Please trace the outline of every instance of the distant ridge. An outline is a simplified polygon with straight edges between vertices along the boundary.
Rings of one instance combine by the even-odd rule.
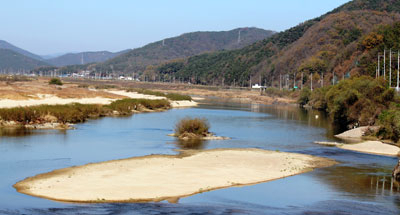
[[[319,79],[323,77],[326,84],[345,76],[368,75],[375,76],[378,52],[382,52],[386,48],[400,49],[400,0],[353,0],[339,7],[324,15],[300,24],[285,31],[276,34],[271,37],[255,43],[242,49],[201,54],[178,61],[172,61],[152,70],[161,77],[173,77],[200,84],[210,84],[215,83],[229,85],[249,86],[251,82],[271,86],[279,86],[279,78],[290,79],[293,86],[293,76],[299,81],[302,72],[304,76],[304,84],[309,84],[312,75],[320,83]]]
[[[0,73],[8,73],[26,72],[40,66],[48,66],[48,64],[42,61],[31,58],[16,52],[9,49],[0,49]]]
[[[276,32],[257,28],[239,28],[230,31],[208,32],[198,32],[186,33],[176,37],[164,39],[130,51],[117,57],[111,59],[105,62],[89,66],[89,68],[96,68],[96,71],[103,72],[110,72],[127,73],[136,72],[141,73],[149,66],[153,66],[170,60],[188,57],[203,53],[221,50],[232,50],[244,47],[256,42],[272,36]]]
[[[120,55],[129,51],[131,50],[123,50],[125,51],[115,52],[115,53],[107,51],[87,52],[74,53],[70,53],[66,54],[53,58],[47,59],[46,62],[52,65],[57,66],[65,66],[70,65],[85,64],[103,62],[107,60]]]
[[[39,60],[43,60],[43,58],[38,55],[34,54],[30,52],[15,46],[11,44],[6,41],[2,40],[0,40],[0,49],[8,49],[18,53],[34,59]]]

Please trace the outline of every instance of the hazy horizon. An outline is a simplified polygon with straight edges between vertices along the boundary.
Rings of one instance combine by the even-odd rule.
[[[332,0],[328,1],[312,0],[305,0],[300,2],[296,0],[270,1],[255,0],[244,3],[237,0],[231,0],[191,2],[180,0],[163,1],[155,0],[145,2],[122,0],[117,1],[95,0],[80,1],[74,0],[62,0],[58,1],[44,0],[33,1],[25,0],[3,1],[0,17],[3,21],[0,39],[39,55],[51,55],[63,53],[90,51],[109,51],[113,52],[140,47],[152,42],[194,31],[226,31],[241,27],[255,27],[280,32],[307,20],[317,17],[349,1],[350,0]]]

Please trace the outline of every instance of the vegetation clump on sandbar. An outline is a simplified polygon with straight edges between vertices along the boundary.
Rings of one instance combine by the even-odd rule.
[[[175,130],[175,136],[179,137],[181,139],[186,139],[184,138],[192,139],[196,138],[198,139],[203,138],[207,136],[209,136],[210,132],[209,131],[210,126],[208,120],[204,118],[194,118],[186,117],[178,122],[176,125]]]
[[[107,105],[89,104],[81,104],[77,103],[62,105],[44,105],[9,108],[0,108],[0,126],[6,127],[13,126],[22,126],[28,128],[69,128],[71,123],[80,123],[85,121],[90,118],[94,118],[106,116],[119,115],[129,115],[141,111],[148,111],[168,109],[170,108],[170,103],[166,100],[131,99],[120,99],[122,100],[117,100]],[[43,127],[44,124],[48,125]]]
[[[214,134],[210,132],[209,133],[210,125],[207,119],[203,118],[196,118],[186,117],[178,122],[175,126],[175,130],[174,128],[175,133],[171,135],[176,137],[182,140],[191,140],[195,139],[214,140],[219,140],[228,139],[230,138],[224,137],[220,137],[214,136]]]

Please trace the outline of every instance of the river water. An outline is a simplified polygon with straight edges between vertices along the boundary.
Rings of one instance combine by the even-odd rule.
[[[310,110],[305,110],[290,106],[238,104],[218,101],[210,101],[195,108],[185,109],[173,109],[165,112],[155,113],[137,114],[130,117],[110,117],[93,120],[77,125],[75,130],[63,131],[44,130],[38,131],[20,131],[0,130],[0,214],[167,214],[172,213],[181,214],[400,214],[400,192],[397,184],[391,181],[391,170],[397,162],[397,158],[363,154],[315,144],[314,141],[338,141],[332,136],[341,130],[333,127],[323,114]],[[61,168],[102,161],[154,154],[177,154],[176,149],[210,149],[214,148],[255,148],[302,153],[336,159],[341,164],[295,176],[260,184],[216,190],[180,199],[176,205],[167,202],[151,203],[113,204],[72,204],[56,202],[26,195],[16,192],[12,185],[27,177]],[[188,144],[182,143],[167,135],[173,132],[174,124],[180,119],[187,116],[207,118],[211,125],[211,131],[220,136],[229,136],[232,140],[196,142]]]

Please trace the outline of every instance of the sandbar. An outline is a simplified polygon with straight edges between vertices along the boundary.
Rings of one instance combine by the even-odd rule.
[[[273,180],[311,171],[315,168],[327,167],[337,163],[332,160],[308,155],[252,149],[212,149],[214,150],[186,151],[179,155],[152,155],[90,164],[62,169],[34,176],[19,182],[14,185],[18,192],[57,201],[83,203],[110,202],[155,202],[165,200],[171,200],[175,201],[180,198],[208,191],[235,186],[249,185]]]
[[[38,99],[13,100],[9,99],[0,99],[0,108],[10,108],[27,106],[48,105],[63,105],[72,103],[89,104],[109,104],[117,99],[99,97],[89,98],[61,98],[53,95],[47,94],[38,94]]]
[[[400,151],[400,148],[396,146],[383,143],[379,141],[365,141],[365,142],[354,144],[343,144],[339,146],[338,147],[343,149],[355,151],[364,153],[380,155],[391,156],[398,156]]]
[[[148,99],[153,100],[164,99],[168,99],[165,97],[150,95],[141,94],[136,92],[130,92],[119,90],[114,90],[112,91],[108,91],[106,92],[118,95],[125,96],[129,98],[138,99]],[[180,108],[193,107],[198,105],[197,102],[193,101],[184,100],[182,101],[170,101],[172,107],[175,108]]]

